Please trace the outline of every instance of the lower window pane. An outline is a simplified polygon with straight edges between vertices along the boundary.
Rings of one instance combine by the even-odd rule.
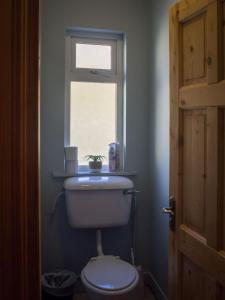
[[[112,83],[75,82],[71,82],[70,109],[70,145],[78,146],[78,155],[79,165],[87,165],[88,163],[84,156],[91,154],[96,155],[100,154],[107,157],[103,164],[108,164],[108,144],[112,142],[116,141],[116,84]]]

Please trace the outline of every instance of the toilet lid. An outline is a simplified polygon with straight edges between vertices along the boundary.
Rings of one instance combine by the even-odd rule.
[[[111,291],[109,290],[120,290],[126,288],[133,283],[137,276],[137,272],[135,268],[127,262],[123,261],[118,258],[111,256],[99,256],[95,260],[91,260],[83,270],[83,273],[87,281],[94,286],[100,289]]]

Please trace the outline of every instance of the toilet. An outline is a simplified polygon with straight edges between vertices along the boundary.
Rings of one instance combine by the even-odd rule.
[[[128,223],[130,214],[132,197],[129,191],[133,190],[133,183],[130,179],[120,176],[92,176],[88,177],[72,177],[65,180],[64,185],[67,212],[69,223],[72,228],[89,228],[96,229],[97,257],[92,257],[83,269],[81,273],[81,279],[88,294],[90,299],[97,300],[108,300],[112,299],[125,300],[132,299],[132,296],[139,280],[139,275],[135,267],[129,263],[120,259],[119,257],[111,255],[104,255],[102,247],[101,229],[111,227],[123,226]]]

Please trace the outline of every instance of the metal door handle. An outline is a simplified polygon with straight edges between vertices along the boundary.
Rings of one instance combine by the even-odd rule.
[[[175,198],[174,196],[170,196],[169,199],[169,205],[171,206],[167,207],[164,207],[163,209],[163,213],[168,214],[169,216],[170,229],[173,231],[175,230],[175,206],[176,208],[175,203]]]
[[[174,216],[174,210],[173,212],[172,207],[167,207],[169,208],[163,208],[163,213],[167,214],[171,214],[169,215]]]

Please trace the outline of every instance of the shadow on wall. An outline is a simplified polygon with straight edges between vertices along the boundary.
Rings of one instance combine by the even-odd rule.
[[[168,206],[169,190],[169,6],[175,1],[163,0],[151,2],[149,12],[153,14],[150,20],[149,29],[150,27],[150,105],[150,168],[151,190],[152,199],[151,200],[151,234],[150,238],[151,244],[150,269],[153,276],[164,293],[167,294],[168,286],[168,217],[162,214],[162,207]]]

